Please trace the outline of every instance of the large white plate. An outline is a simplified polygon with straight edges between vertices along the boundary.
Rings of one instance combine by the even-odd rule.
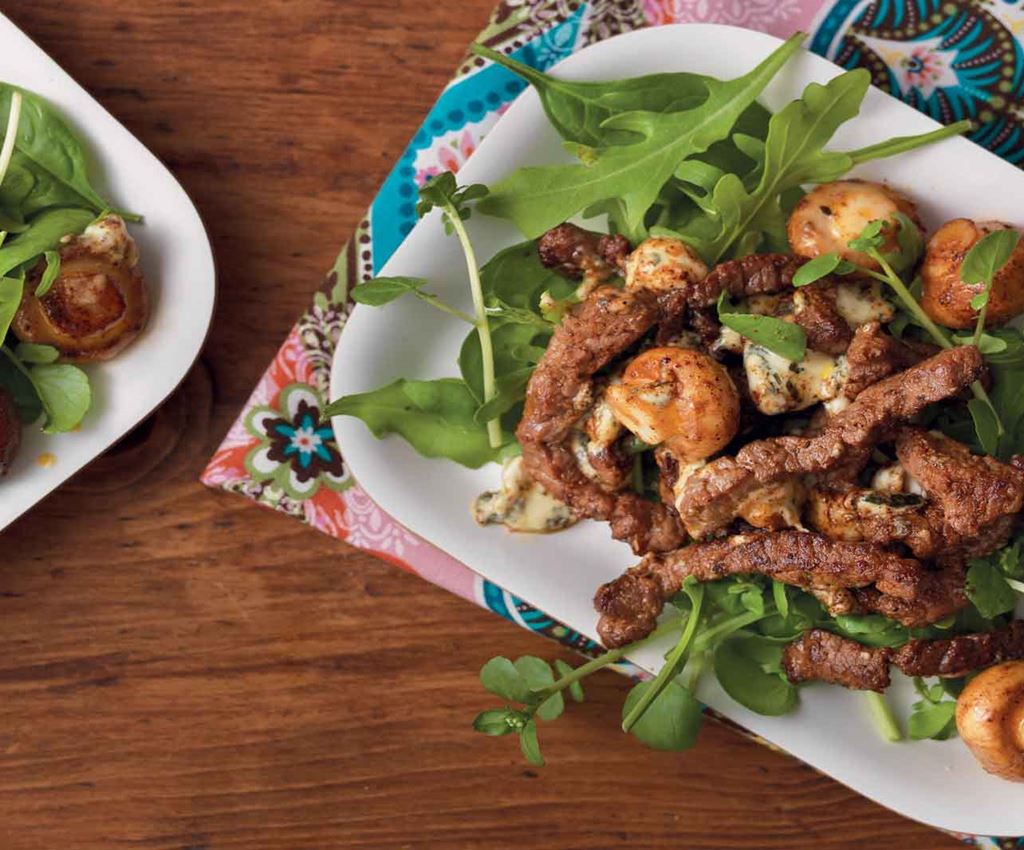
[[[85,140],[95,160],[95,183],[117,206],[143,214],[146,223],[129,226],[140,247],[141,263],[152,301],[149,324],[139,339],[112,361],[88,367],[95,399],[78,432],[46,437],[36,426],[24,429],[21,449],[10,473],[0,481],[0,530],[125,434],[166,398],[181,381],[198,354],[207,333],[214,305],[215,273],[210,244],[197,211],[178,182],[151,152],[4,16],[0,14],[0,79],[29,89],[48,99]],[[42,453],[52,453],[57,460],[47,468],[36,462]]]
[[[421,458],[397,437],[377,442],[358,419],[338,416],[333,427],[355,477],[384,511],[486,577],[586,635],[595,636],[594,589],[637,561],[624,544],[611,542],[606,525],[586,522],[562,534],[530,537],[475,526],[467,509],[474,496],[496,483],[497,468],[469,471],[449,462]],[[945,829],[991,835],[1024,835],[1024,788],[986,776],[959,741],[885,744],[872,725],[863,695],[828,686],[805,687],[798,712],[779,719],[755,715],[732,702],[708,676],[700,696],[715,709],[863,794],[910,817]],[[410,298],[381,308],[358,308],[342,335],[333,368],[332,397],[373,389],[398,377],[430,378],[457,374],[456,357],[465,327]],[[930,226],[957,215],[1023,221],[1024,174],[964,139],[957,139],[861,169],[861,175],[885,179],[913,194]],[[556,73],[572,79],[609,79],[663,71],[687,70],[728,78],[744,73],[780,43],[777,38],[736,28],[712,25],[675,25],[633,32],[592,46],[563,61]],[[565,157],[534,93],[529,90],[518,99],[460,172],[459,181],[492,183],[520,165],[553,162]],[[463,262],[455,239],[445,237],[436,213],[419,223],[381,272],[428,277],[434,290],[464,309],[471,310]],[[861,118],[841,130],[835,146],[854,148],[895,135],[929,131],[936,123],[876,89],[868,92]],[[811,54],[801,54],[769,87],[762,100],[773,109],[797,96],[808,81],[824,82],[840,72],[833,64]],[[475,215],[469,223],[479,256],[485,258],[521,238],[508,223]],[[913,699],[909,682],[901,681],[891,691],[897,710],[904,715]],[[661,665],[661,650],[649,649],[632,660],[653,671]]]

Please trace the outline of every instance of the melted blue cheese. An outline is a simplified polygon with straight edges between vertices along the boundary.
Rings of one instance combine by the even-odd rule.
[[[817,403],[834,399],[840,392],[847,376],[846,358],[842,355],[835,357],[809,350],[801,362],[793,362],[761,346],[748,342],[744,346],[743,361],[751,397],[759,410],[769,416],[804,409]]]
[[[882,296],[880,283],[876,281],[865,283],[839,283],[836,288],[836,310],[852,327],[856,328],[873,321],[888,323],[895,317],[894,305]]]
[[[567,528],[576,522],[576,518],[565,504],[555,498],[529,477],[520,456],[507,460],[503,468],[500,490],[483,493],[473,504],[472,511],[475,520],[481,525],[502,524],[511,531],[526,533],[549,533]]]

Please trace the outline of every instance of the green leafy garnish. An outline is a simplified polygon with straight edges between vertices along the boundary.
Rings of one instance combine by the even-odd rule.
[[[1016,605],[1016,597],[1006,578],[990,560],[977,559],[971,561],[967,574],[966,590],[968,598],[983,617],[990,618],[1013,611]]]
[[[403,295],[410,294],[438,309],[471,324],[475,321],[473,317],[448,305],[435,295],[423,291],[422,287],[429,283],[423,278],[396,276],[374,278],[357,285],[350,291],[354,302],[371,306],[382,306],[395,300]]]
[[[672,751],[680,751],[690,748],[695,742],[700,728],[702,717],[700,705],[690,690],[674,679],[656,690],[656,682],[642,682],[634,686],[628,694],[623,706],[623,726],[625,727],[628,719],[636,714],[641,706],[645,707],[630,727],[630,732],[652,749]]]
[[[41,298],[46,295],[59,275],[61,267],[61,261],[60,254],[54,250],[48,250],[43,253],[45,264],[45,268],[34,293],[36,298]]]
[[[63,238],[69,234],[80,234],[94,219],[93,213],[84,209],[67,208],[50,210],[40,213],[32,222],[29,228],[18,234],[15,238],[7,240],[0,249],[0,275],[7,275],[13,270],[34,260],[45,252],[57,248]]]
[[[735,331],[760,346],[792,362],[798,362],[804,359],[807,347],[806,334],[799,325],[770,316],[735,312],[735,308],[728,301],[724,290],[718,301],[718,318],[721,324]]]
[[[815,257],[800,267],[794,275],[792,280],[793,286],[798,288],[808,285],[824,278],[833,273],[843,275],[848,274],[854,270],[855,266],[847,261],[842,259],[839,254],[834,252]]]
[[[739,636],[722,643],[715,652],[714,669],[718,681],[729,696],[745,707],[759,714],[770,716],[779,716],[791,712],[798,702],[798,691],[786,678],[781,668],[782,645],[757,636]]]
[[[588,164],[523,167],[495,185],[479,208],[486,213],[511,219],[524,235],[533,238],[587,208],[612,198],[621,206],[621,224],[629,237],[644,231],[644,217],[679,164],[692,155],[705,151],[715,142],[726,137],[742,112],[750,105],[801,42],[802,35],[793,36],[752,71],[732,81],[702,80],[708,95],[699,105],[687,110],[665,113],[642,110],[616,114],[604,121],[603,127],[637,133],[642,140],[629,144],[608,145],[586,153]]]
[[[930,739],[939,740],[946,740],[956,735],[956,701],[947,699],[947,688],[942,684],[926,685],[921,678],[915,676],[914,685],[921,699],[914,703],[907,724],[908,735],[911,739],[918,740]]]
[[[499,458],[499,451],[490,444],[486,427],[478,424],[475,418],[478,402],[463,380],[449,378],[430,381],[412,381],[401,379],[374,391],[346,396],[328,405],[323,416],[349,415],[359,417],[378,438],[392,433],[400,435],[418,452],[427,457],[445,457],[472,469]]]

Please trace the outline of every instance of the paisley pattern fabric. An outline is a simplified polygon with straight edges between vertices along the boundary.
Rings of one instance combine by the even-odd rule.
[[[944,124],[966,118],[977,122],[969,138],[1017,165],[1024,161],[1024,138],[1020,115],[1024,84],[1024,51],[1018,38],[1024,26],[1024,6],[1018,2],[979,2],[975,0],[841,0],[823,13],[811,42],[811,49],[847,68],[864,67],[871,72],[874,84]]]
[[[601,651],[596,643],[480,576],[396,523],[375,505],[349,474],[331,430],[317,426],[337,341],[354,306],[348,295],[352,286],[375,275],[414,226],[417,188],[440,170],[457,171],[525,85],[514,75],[477,57],[467,56],[384,182],[370,209],[279,351],[204,472],[203,483],[237,493],[378,556],[530,630],[590,656]],[[1024,163],[1020,113],[1024,94],[1024,55],[1019,37],[1024,26],[1024,0],[703,0],[502,0],[478,40],[543,70],[590,43],[645,26],[703,20],[748,27],[785,37],[797,29],[809,30],[809,48],[845,67],[866,67],[878,86],[944,123],[968,117],[978,123],[970,138],[1013,163]],[[969,843],[988,848],[1024,847],[1024,840],[960,836]],[[636,678],[644,674],[627,663],[616,668]]]

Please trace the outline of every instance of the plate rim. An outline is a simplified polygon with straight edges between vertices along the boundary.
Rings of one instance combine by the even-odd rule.
[[[66,474],[46,489],[17,506],[11,515],[0,521],[0,535],[29,511],[38,505],[129,433],[158,408],[181,386],[196,363],[209,337],[219,297],[217,262],[205,221],[197,206],[178,178],[153,151],[73,77],[31,37],[0,10],[0,32],[5,27],[10,28],[10,36],[19,38],[39,56],[40,61],[48,65],[57,76],[61,83],[83,101],[83,107],[99,112],[126,134],[149,158],[153,166],[162,170],[180,193],[203,238],[201,244],[193,246],[202,252],[202,261],[209,285],[201,287],[209,291],[208,308],[198,313],[191,310],[183,310],[184,314],[193,319],[189,326],[197,333],[194,348],[183,362],[180,372],[167,381],[166,388],[147,408],[126,418],[123,424],[119,423],[116,430],[92,455],[66,467]],[[59,112],[74,121],[75,116],[62,107]],[[194,285],[201,286],[204,281],[193,281]]]

